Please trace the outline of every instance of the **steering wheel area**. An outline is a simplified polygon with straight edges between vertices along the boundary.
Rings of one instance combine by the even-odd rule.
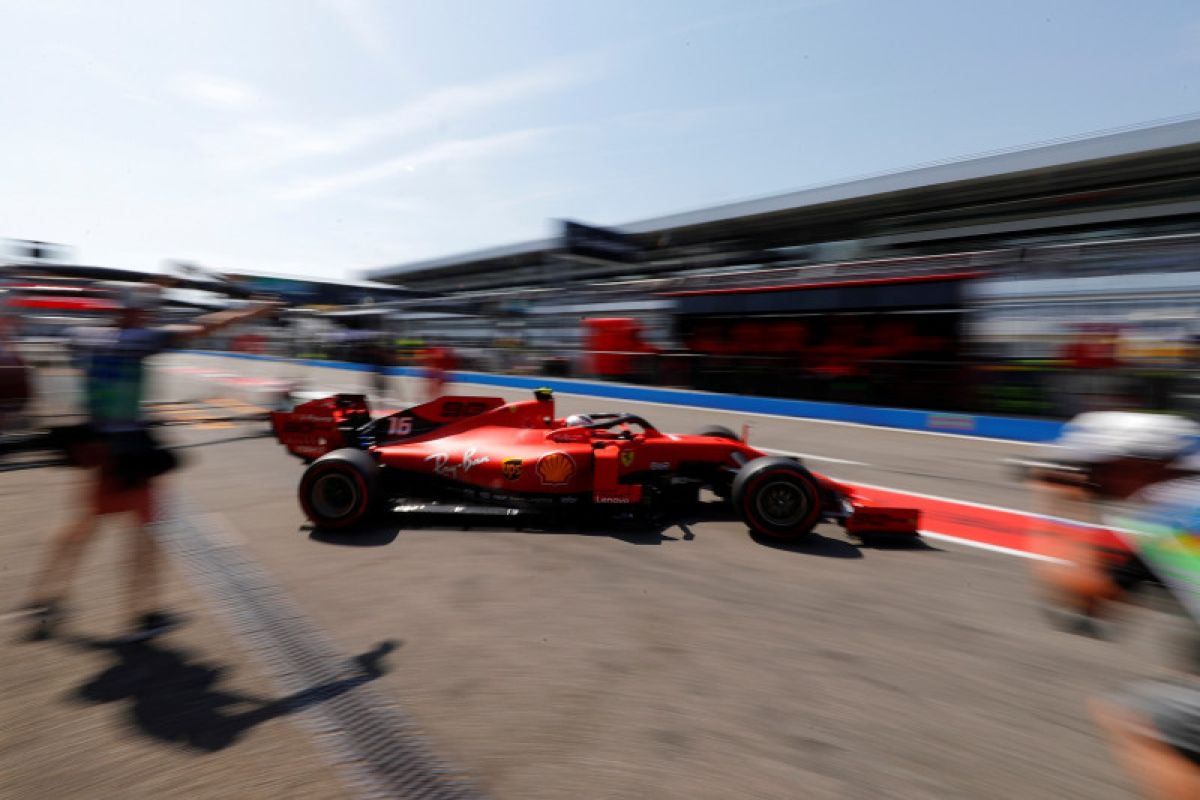
[[[584,414],[576,416],[571,416],[565,420],[568,425],[565,429],[576,429],[589,432],[594,439],[623,439],[628,440],[634,438],[635,432],[630,426],[640,427],[643,434],[656,434],[659,430],[637,414]]]
[[[627,439],[633,439],[634,433],[630,426],[635,424],[643,434],[654,434],[658,432],[650,423],[640,416],[628,413],[604,413],[588,415],[592,422],[579,427],[599,433],[611,432],[614,438]]]

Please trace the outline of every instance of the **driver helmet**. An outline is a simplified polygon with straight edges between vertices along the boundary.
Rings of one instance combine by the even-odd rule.
[[[593,424],[593,419],[589,416],[585,414],[574,414],[564,418],[564,423],[566,427],[572,427],[585,426]]]

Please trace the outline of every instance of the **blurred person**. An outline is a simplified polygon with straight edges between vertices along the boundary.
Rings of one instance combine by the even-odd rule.
[[[1118,759],[1146,797],[1158,800],[1189,800],[1200,797],[1200,603],[1200,477],[1195,476],[1158,483],[1137,494],[1134,503],[1113,521],[1149,572],[1157,578],[1175,601],[1186,629],[1185,646],[1176,654],[1177,674],[1138,683],[1121,694],[1091,702],[1093,716],[1105,732]]]
[[[1117,370],[1122,366],[1117,347],[1118,331],[1113,325],[1089,323],[1077,327],[1074,338],[1063,350],[1061,357],[1070,371],[1065,377],[1064,389],[1072,406],[1072,411],[1085,412],[1102,408],[1115,402],[1122,393],[1123,378]]]
[[[1194,453],[1200,426],[1181,417],[1130,412],[1090,412],[1074,419],[1029,474],[1042,512],[1110,526],[1131,551],[1113,562],[1089,539],[1067,535],[1049,525],[1039,536],[1040,552],[1059,561],[1035,564],[1034,573],[1039,592],[1053,617],[1081,633],[1097,633],[1096,621],[1105,618],[1112,603],[1126,599],[1133,586],[1150,580],[1166,588],[1187,631],[1178,675],[1140,683],[1120,695],[1090,701],[1091,711],[1121,763],[1145,797],[1155,800],[1192,800],[1200,797],[1200,616],[1200,468]]]
[[[385,337],[379,336],[369,342],[366,353],[368,362],[371,367],[370,385],[375,397],[376,401],[382,401],[387,393],[387,370],[391,366],[392,358],[391,349],[387,346]]]
[[[1121,365],[1117,355],[1117,341],[1116,334],[1112,327],[1100,324],[1085,324],[1078,326],[1075,337],[1066,346],[1063,351],[1063,358],[1071,368],[1082,370],[1111,370]]]
[[[1042,457],[1027,474],[1040,515],[1071,519],[1102,528],[1107,516],[1143,489],[1159,482],[1196,472],[1196,459],[1188,457],[1200,433],[1197,423],[1177,416],[1114,411],[1085,413],[1070,421],[1060,439],[1041,452]],[[1048,524],[1035,533],[1035,550],[1050,560],[1034,561],[1033,574],[1044,608],[1056,621],[1084,632],[1097,633],[1096,621],[1103,618],[1108,604],[1123,597],[1129,587],[1144,575],[1144,567],[1135,559],[1125,558],[1113,565],[1105,552],[1086,536],[1064,534],[1062,525]]]
[[[1093,701],[1091,707],[1093,716],[1106,735],[1120,764],[1135,781],[1145,797],[1154,800],[1195,800],[1200,797],[1200,685],[1194,677],[1191,681],[1159,681],[1142,683],[1123,696]]]
[[[426,396],[429,401],[444,395],[449,379],[449,373],[456,367],[456,359],[454,353],[447,345],[431,345],[422,350],[422,361],[424,365],[424,374],[426,381]]]
[[[34,624],[28,638],[47,638],[63,617],[63,601],[87,544],[93,539],[101,516],[131,512],[137,521],[131,533],[130,569],[127,602],[134,623],[129,642],[149,638],[172,628],[176,622],[160,605],[160,548],[148,526],[157,518],[155,479],[176,467],[176,457],[150,434],[142,409],[145,387],[145,359],[189,339],[207,336],[225,327],[267,315],[277,309],[277,303],[258,303],[242,309],[222,311],[201,317],[188,324],[157,328],[150,323],[161,293],[157,287],[142,286],[126,291],[116,317],[116,327],[77,328],[72,337],[83,377],[87,424],[75,427],[65,444],[70,462],[87,470],[75,518],[54,537],[42,567],[35,578],[29,603],[24,609]]]
[[[18,321],[4,309],[0,307],[0,434],[14,428],[14,420],[24,411],[32,397],[32,382],[29,366],[19,352],[12,338]]]

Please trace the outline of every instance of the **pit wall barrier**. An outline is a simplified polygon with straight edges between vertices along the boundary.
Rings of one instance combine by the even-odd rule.
[[[585,380],[456,371],[449,376],[452,382],[522,389],[548,387],[559,393],[612,399],[675,405],[723,411],[831,421],[905,430],[950,434],[1023,442],[1047,442],[1059,437],[1064,423],[1056,421],[844,404],[825,402],[712,393]],[[365,372],[373,371],[372,366],[350,362],[292,359],[260,355],[199,350],[187,350],[180,353],[232,359],[283,362],[308,367]],[[421,378],[421,369],[411,367],[390,367],[385,370],[387,376]]]

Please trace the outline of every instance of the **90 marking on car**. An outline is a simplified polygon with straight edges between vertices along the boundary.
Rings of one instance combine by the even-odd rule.
[[[444,402],[441,409],[442,417],[454,419],[464,417],[476,416],[486,411],[488,407],[486,403],[474,401],[468,402],[448,400]]]

